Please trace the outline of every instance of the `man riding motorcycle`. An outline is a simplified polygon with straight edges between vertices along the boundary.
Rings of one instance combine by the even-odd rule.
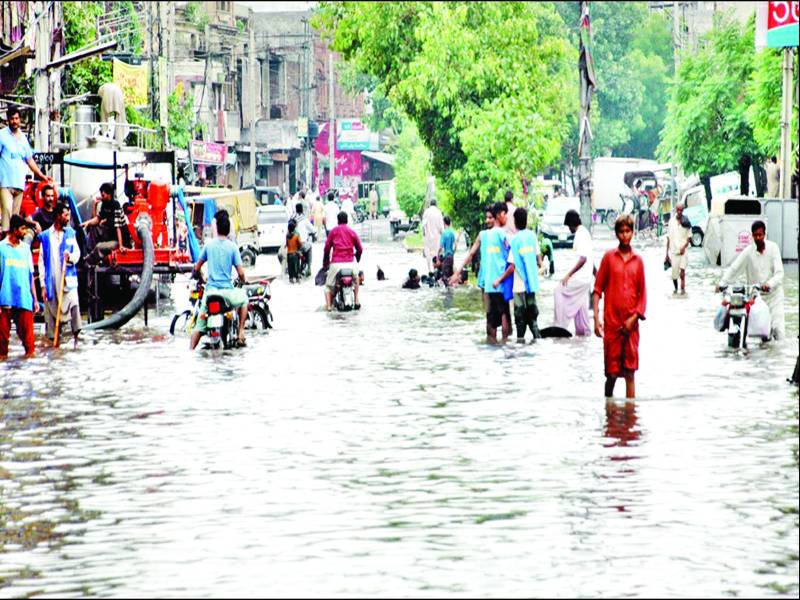
[[[304,213],[304,208],[302,203],[298,202],[295,207],[295,213],[292,218],[296,224],[296,230],[299,236],[302,245],[301,250],[303,258],[304,264],[308,265],[309,273],[311,268],[312,250],[312,236],[315,236],[316,230]]]
[[[230,222],[228,212],[222,208],[215,214],[217,237],[207,242],[204,246],[192,273],[193,277],[200,278],[202,265],[208,261],[208,280],[202,300],[199,317],[190,341],[190,349],[194,350],[206,329],[207,309],[206,299],[212,294],[225,298],[233,307],[238,309],[239,318],[237,346],[242,347],[246,346],[244,331],[248,309],[248,300],[244,288],[235,288],[231,280],[231,269],[235,268],[242,284],[247,283],[239,250],[236,244],[228,239],[230,231]]]
[[[784,312],[784,297],[783,284],[784,270],[779,248],[776,243],[765,239],[766,227],[763,221],[758,220],[752,223],[751,230],[753,243],[740,252],[737,257],[724,273],[717,290],[735,281],[739,274],[743,269],[747,285],[760,285],[762,297],[765,301],[770,311],[771,328],[771,339],[780,340],[785,337]]]
[[[360,261],[363,250],[359,237],[354,230],[347,226],[348,216],[346,212],[342,211],[337,214],[338,225],[329,231],[324,247],[323,268],[327,268],[326,286],[325,290],[326,310],[331,312],[333,301],[333,294],[336,283],[336,275],[343,269],[351,269],[354,273],[358,273],[359,269],[357,262]],[[360,310],[359,295],[359,278],[355,277],[354,282],[354,310]]]

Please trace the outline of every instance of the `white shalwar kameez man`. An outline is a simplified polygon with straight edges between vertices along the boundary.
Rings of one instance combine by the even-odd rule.
[[[429,272],[433,272],[433,258],[438,255],[441,234],[444,229],[444,224],[443,215],[440,210],[436,205],[435,199],[432,199],[430,205],[423,214],[422,221],[422,228],[424,245],[423,252],[426,259]]]
[[[780,251],[776,243],[764,239],[764,250],[759,252],[755,242],[741,251],[739,255],[724,273],[719,286],[725,286],[736,282],[736,278],[744,270],[747,285],[758,284],[768,286],[769,291],[762,291],[761,295],[770,310],[771,328],[771,338],[781,341],[785,336],[784,311],[784,296],[783,283],[784,271]]]

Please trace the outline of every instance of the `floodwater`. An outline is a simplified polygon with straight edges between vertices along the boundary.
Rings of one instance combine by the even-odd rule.
[[[186,339],[168,336],[169,316],[185,304],[185,279],[174,284],[174,299],[146,329],[139,320],[116,333],[87,334],[79,350],[44,351],[26,362],[16,339],[9,359],[0,369],[0,597],[139,596],[401,596],[405,597],[610,596],[798,596],[798,392],[786,383],[798,353],[798,265],[786,265],[787,342],[732,354],[711,322],[720,297],[712,292],[719,270],[704,266],[701,250],[691,250],[687,299],[673,299],[660,243],[642,248],[648,272],[648,313],[642,331],[636,403],[606,403],[603,397],[602,342],[596,338],[541,341],[534,345],[487,346],[479,297],[474,289],[401,291],[403,274],[423,261],[381,235],[366,233],[366,282],[360,313],[325,314],[320,290],[310,280],[295,286],[279,280],[273,285],[275,329],[267,335],[251,335],[246,350],[189,353]],[[542,284],[540,327],[552,324],[552,288],[571,265],[567,251],[557,251],[557,277]],[[613,245],[608,232],[597,233],[597,252]],[[260,256],[257,270],[275,271],[277,260]],[[373,277],[379,264],[390,279],[379,284]]]

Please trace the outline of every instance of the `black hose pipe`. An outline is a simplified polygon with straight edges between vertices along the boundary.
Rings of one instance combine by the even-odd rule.
[[[142,241],[143,251],[143,266],[139,285],[132,299],[119,311],[104,319],[85,325],[82,330],[119,329],[134,317],[143,306],[147,298],[150,288],[153,275],[154,255],[154,248],[149,220],[143,219],[136,226],[138,237]]]

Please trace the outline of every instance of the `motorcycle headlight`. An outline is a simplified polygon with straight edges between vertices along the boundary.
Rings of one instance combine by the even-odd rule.
[[[740,308],[744,307],[745,301],[744,294],[740,293],[733,293],[730,298],[730,303],[731,307],[736,308]]]

